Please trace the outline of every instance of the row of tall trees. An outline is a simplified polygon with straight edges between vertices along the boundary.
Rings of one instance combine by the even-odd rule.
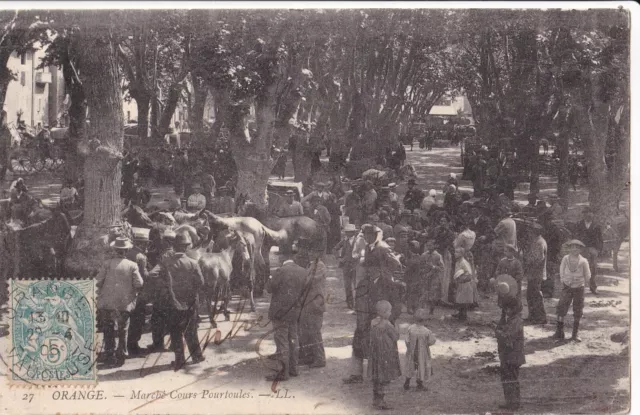
[[[448,90],[464,91],[472,104],[480,135],[486,138],[514,137],[521,156],[533,155],[540,139],[560,131],[558,148],[566,150],[570,136],[583,145],[587,155],[592,205],[605,217],[620,193],[628,170],[629,121],[629,34],[628,13],[616,10],[591,11],[413,10],[314,10],[292,11],[186,10],[106,12],[95,11],[6,14],[0,46],[20,51],[36,39],[49,46],[46,63],[61,66],[71,101],[73,153],[83,160],[87,206],[72,262],[79,268],[92,268],[100,260],[94,240],[119,221],[119,192],[123,137],[122,98],[128,96],[137,102],[141,137],[146,137],[149,123],[154,136],[164,135],[179,99],[190,100],[190,126],[200,130],[207,95],[213,95],[216,115],[215,132],[224,125],[230,132],[231,149],[238,169],[237,189],[260,206],[266,206],[266,183],[274,163],[271,147],[283,147],[293,138],[295,144],[294,163],[298,180],[309,177],[309,154],[329,142],[334,164],[342,163],[350,153],[352,159],[373,157],[397,137],[400,125],[427,114],[434,103]],[[566,192],[566,169],[561,169],[560,192]],[[536,157],[529,157],[535,190]],[[88,106],[90,122],[87,128],[83,117]]]

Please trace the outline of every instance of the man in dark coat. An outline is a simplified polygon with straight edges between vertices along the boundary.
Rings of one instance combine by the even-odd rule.
[[[389,320],[394,322],[401,310],[399,286],[393,280],[393,273],[401,268],[401,264],[387,244],[381,240],[381,229],[366,223],[362,228],[362,233],[367,244],[363,261],[363,266],[365,267],[366,277],[358,283],[356,290],[356,313],[357,323],[353,341],[353,365],[351,377],[342,380],[345,384],[363,383],[363,359],[369,359],[369,344],[371,321],[376,317],[375,308],[376,301],[387,300],[392,304],[392,313]]]
[[[172,256],[165,259],[161,264],[161,274],[166,279],[169,292],[171,312],[169,320],[169,327],[171,342],[176,358],[172,364],[175,371],[186,365],[183,338],[186,343],[194,364],[204,361],[197,334],[198,324],[198,293],[204,284],[204,279],[198,262],[186,256],[186,251],[191,244],[190,237],[186,234],[178,234],[175,238],[174,248],[175,252]]]
[[[148,279],[145,283],[144,288],[144,296],[151,301],[153,310],[150,321],[152,336],[152,344],[146,346],[150,352],[160,352],[164,350],[164,337],[169,331],[169,320],[171,312],[169,297],[169,293],[167,281],[160,276],[161,267],[161,263],[174,255],[173,245],[175,241],[176,233],[167,229],[156,244],[154,255],[155,259],[151,270],[148,275]]]
[[[142,350],[139,346],[138,343],[141,338],[145,322],[145,313],[147,301],[144,289],[137,299],[136,307],[130,315],[130,322],[127,340],[127,349],[129,357],[142,354]],[[127,258],[137,264],[139,272],[144,282],[143,287],[148,282],[147,247],[149,240],[149,230],[141,228],[132,228],[133,234],[133,246],[127,253]]]
[[[300,250],[293,261],[308,270],[302,294],[302,309],[300,314],[298,331],[299,335],[299,359],[301,363],[306,364],[311,368],[321,368],[326,366],[326,360],[321,331],[323,322],[323,316],[325,311],[326,279],[327,268],[322,260],[324,252],[317,246],[313,246],[311,241],[302,239],[299,243]]]
[[[344,229],[345,234],[343,240],[337,244],[334,250],[337,254],[336,256],[339,258],[339,267],[342,268],[345,291],[345,296],[348,309],[354,309],[354,296],[356,277],[355,273],[356,269],[357,261],[353,258],[352,253],[356,238],[356,227],[352,224],[347,224]]]
[[[403,204],[405,209],[412,211],[419,208],[422,201],[423,197],[422,191],[416,187],[416,183],[415,179],[409,179],[407,185],[408,185],[408,189],[403,199]]]
[[[301,301],[308,273],[307,269],[297,264],[292,260],[286,260],[280,268],[274,271],[266,286],[267,292],[272,294],[268,317],[271,321],[274,328],[274,339],[277,351],[276,356],[280,364],[275,374],[265,377],[270,381],[286,381],[291,376],[298,376],[297,366],[299,349],[298,322],[301,311]]]
[[[582,253],[588,259],[591,275],[590,284],[590,289],[593,294],[597,294],[596,274],[597,268],[597,259],[599,254],[602,250],[603,244],[603,240],[601,228],[597,224],[593,223],[594,216],[593,211],[589,206],[583,209],[583,220],[578,223],[576,230],[575,238],[583,242],[586,246]]]

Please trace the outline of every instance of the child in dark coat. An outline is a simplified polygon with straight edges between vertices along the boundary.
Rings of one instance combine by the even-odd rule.
[[[384,400],[385,388],[392,381],[401,376],[399,356],[397,345],[399,338],[399,333],[389,320],[391,313],[392,306],[388,301],[383,300],[376,302],[376,312],[377,316],[371,323],[369,368],[373,382],[373,391],[374,397],[373,404],[376,409],[392,409]]]
[[[516,411],[520,406],[520,387],[518,379],[520,366],[525,364],[523,322],[521,315],[522,305],[516,298],[517,288],[517,282],[511,276],[501,275],[497,280],[496,286],[500,300],[500,307],[505,311],[495,331],[498,345],[501,379],[506,403],[499,408]]]

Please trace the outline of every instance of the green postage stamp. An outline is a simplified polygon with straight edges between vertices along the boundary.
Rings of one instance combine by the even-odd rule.
[[[92,385],[96,383],[96,324],[95,301],[95,283],[93,279],[83,280],[11,280],[10,291],[12,345],[10,382],[14,385]]]

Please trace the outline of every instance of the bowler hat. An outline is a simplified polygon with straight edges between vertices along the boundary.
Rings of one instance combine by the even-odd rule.
[[[412,178],[410,179],[409,179],[407,183],[409,184],[407,185],[414,185],[416,184],[416,180]]]
[[[110,246],[115,249],[119,249],[124,250],[130,249],[133,246],[131,242],[128,238],[124,237],[117,237],[114,241],[110,243]]]
[[[185,233],[181,233],[176,235],[174,243],[177,246],[184,246],[189,245],[193,242],[192,241],[189,235]]]
[[[512,298],[516,297],[517,293],[517,283],[515,279],[511,276],[507,274],[501,274],[495,278],[496,290],[500,297],[507,298]]]
[[[364,224],[361,229],[362,232],[371,234],[372,233],[377,233],[377,231],[376,227],[371,224]]]
[[[389,183],[388,186],[391,189],[398,187],[397,186],[395,182],[391,182],[393,183]]]
[[[293,190],[290,189],[286,191],[286,195],[293,195],[291,196],[295,195],[295,192]]]

